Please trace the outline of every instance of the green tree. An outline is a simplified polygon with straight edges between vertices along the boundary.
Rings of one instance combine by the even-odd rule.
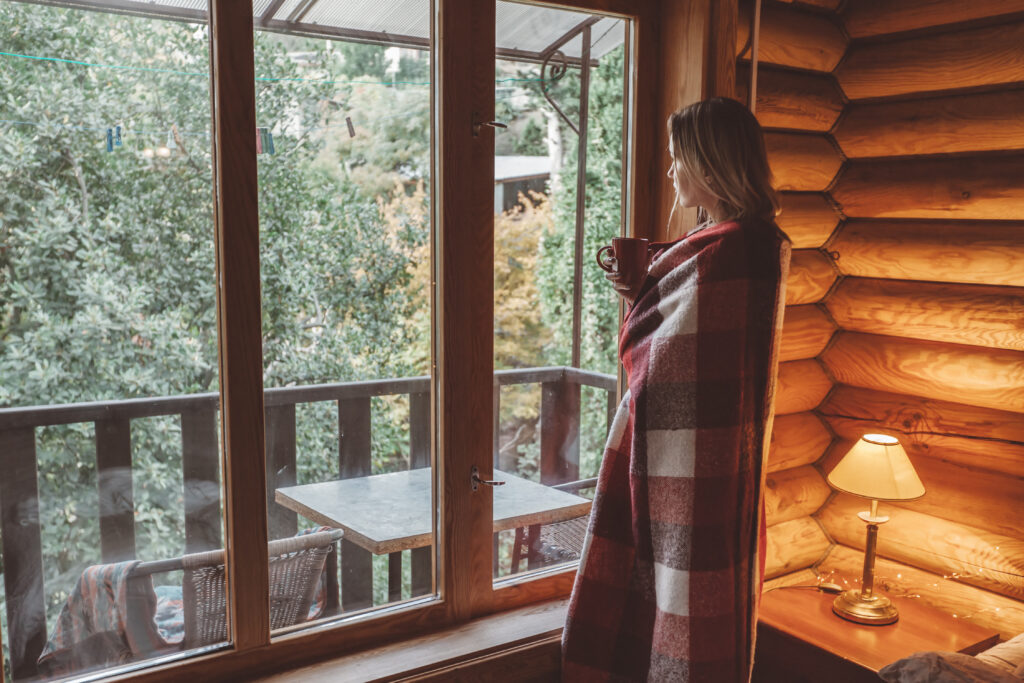
[[[0,57],[0,245],[0,408],[197,393],[217,390],[215,293],[207,29],[202,26],[18,3],[0,3],[0,24],[8,27],[3,52],[71,61]],[[426,173],[409,149],[429,150],[426,91],[345,84],[358,78],[320,42],[261,34],[255,36],[258,124],[272,129],[277,153],[259,156],[265,382],[271,386],[409,375],[424,371],[423,355],[408,350],[423,336],[414,325],[413,256],[428,239],[427,218],[389,221],[382,202]],[[52,618],[84,565],[99,561],[95,451],[90,423],[36,430],[47,607]],[[169,557],[184,551],[180,425],[176,417],[132,421],[133,464],[138,554],[147,558]],[[424,114],[393,122],[360,122],[360,132],[367,138],[405,126],[406,148],[365,154],[363,182],[326,153],[348,134],[336,118],[340,101],[350,110],[369,100],[395,113],[397,101]],[[375,411],[374,461],[382,469],[404,454],[400,406]],[[305,470],[336,475],[337,448],[316,435],[323,421],[309,420],[298,434]],[[121,125],[122,145],[106,151],[105,131]]]
[[[623,81],[623,49],[619,47],[603,56],[598,66],[592,70],[590,85],[586,179],[585,222],[583,250],[581,368],[614,375],[618,368],[617,348],[619,313],[618,299],[593,260],[596,250],[621,233],[622,215]],[[542,318],[550,330],[552,339],[547,355],[549,364],[569,365],[572,339],[572,310],[577,178],[576,134],[569,130],[566,135],[567,149],[560,180],[561,191],[552,197],[554,218],[553,229],[542,240],[538,280],[540,284]],[[581,476],[595,475],[602,452],[606,422],[603,392],[586,391],[584,395],[581,431]],[[566,109],[577,109],[579,83],[566,76],[558,102],[567,102]]]

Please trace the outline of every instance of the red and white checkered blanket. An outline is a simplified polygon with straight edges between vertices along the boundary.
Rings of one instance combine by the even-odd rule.
[[[763,461],[769,436],[778,342],[791,244],[773,224],[728,222],[709,227],[668,245],[654,263],[620,333],[620,354],[630,385],[611,427],[563,638],[563,681],[680,681],[737,683],[751,678],[757,603],[763,576]]]

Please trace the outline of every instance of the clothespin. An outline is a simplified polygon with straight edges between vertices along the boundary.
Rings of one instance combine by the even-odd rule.
[[[272,134],[268,127],[257,127],[257,154],[274,154],[275,152],[274,144]]]
[[[346,117],[346,122],[350,138],[355,138],[356,134],[353,123],[350,117]]]
[[[113,128],[106,128],[106,152],[113,152]]]
[[[175,138],[173,125],[168,134],[166,148],[170,150],[174,150],[178,148]]]
[[[119,125],[115,126],[114,147],[122,147],[123,144],[122,139],[122,127]]]

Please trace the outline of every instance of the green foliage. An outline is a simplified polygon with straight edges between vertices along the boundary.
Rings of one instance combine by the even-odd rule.
[[[218,388],[207,27],[24,3],[0,3],[5,52],[134,67],[121,69],[0,56],[0,119],[41,124],[0,123],[0,386],[0,408],[215,392]],[[256,33],[257,124],[272,129],[277,154],[258,157],[264,383],[276,387],[428,374],[430,327],[429,191],[430,113],[427,62],[403,51],[394,69],[383,48]],[[498,221],[496,293],[497,350],[499,367],[568,364],[571,329],[572,248],[575,207],[575,136],[563,127],[566,150],[560,193],[549,203],[540,197]],[[95,436],[91,423],[38,428],[36,440],[47,610],[51,621],[84,566],[100,561]],[[137,553],[148,560],[184,553],[181,421],[164,417],[131,421]],[[604,58],[592,77],[585,265],[595,249],[620,230],[622,59],[620,50]],[[337,405],[331,402],[298,406],[296,442],[299,483],[337,478]],[[596,267],[584,267],[583,368],[614,373],[617,312],[614,297]],[[408,399],[395,397],[372,400],[372,470],[379,473],[409,466]],[[538,84],[524,83],[533,107],[517,124],[511,154],[547,154]],[[603,392],[584,393],[584,477],[596,462],[604,432]],[[510,420],[536,423],[537,387],[524,387],[520,398],[502,403]],[[527,475],[537,474],[539,454],[535,434],[525,434],[512,455]],[[571,71],[552,91],[574,117],[578,77]],[[123,146],[106,152],[104,129],[119,125],[126,131]]]
[[[517,140],[517,144],[514,150],[514,154],[537,156],[547,156],[547,150],[545,136],[545,131],[537,122],[535,118],[529,118],[521,134]]]
[[[0,366],[0,407],[56,404],[217,391],[217,371],[208,46],[206,27],[18,3],[1,3],[0,23],[10,28],[3,51],[135,68],[112,68],[9,57],[0,57],[0,118],[42,125],[1,124],[0,140]],[[428,89],[345,84],[366,77],[381,50],[373,46],[343,46],[351,60],[338,59],[322,42],[257,33],[255,42],[258,124],[272,129],[277,153],[259,156],[265,385],[280,386],[405,376],[426,372],[430,336],[413,322],[420,316],[414,258],[429,240],[428,212],[389,207],[396,194],[425,206],[426,194],[415,187],[426,175],[429,145]],[[36,430],[47,610],[51,621],[83,567],[100,561],[95,440],[91,423]],[[132,420],[133,470],[138,553],[149,560],[184,552],[181,434],[178,418]],[[374,404],[373,468],[383,472],[407,461],[407,403],[379,400]],[[299,470],[320,480],[337,477],[337,436],[322,435],[323,422],[299,421]],[[425,62],[404,56],[395,79],[424,77]],[[125,132],[122,147],[106,152],[104,129],[120,124]],[[336,406],[329,403],[319,417],[336,431]],[[344,117],[355,116],[358,138],[349,140]]]
[[[591,74],[589,106],[583,274],[581,368],[611,374],[617,371],[618,306],[616,296],[604,277],[604,272],[593,263],[593,254],[602,246],[621,233],[622,220],[621,185],[622,181],[623,111],[623,53],[621,47],[605,55]],[[577,163],[575,134],[569,129],[565,138],[570,141],[561,177],[562,191],[553,196],[554,228],[542,240],[538,280],[541,285],[542,317],[553,334],[548,357],[552,364],[569,364],[571,347],[574,246],[575,235]],[[567,103],[566,109],[578,109],[578,79],[574,84],[567,75],[564,93],[558,101]]]

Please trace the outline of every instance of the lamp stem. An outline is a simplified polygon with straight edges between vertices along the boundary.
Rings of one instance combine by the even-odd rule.
[[[877,539],[878,525],[874,523],[869,522],[867,526],[867,536],[863,572],[861,597],[864,599],[870,599],[873,594],[873,587],[875,556]],[[873,501],[872,509],[877,509],[877,503]]]

